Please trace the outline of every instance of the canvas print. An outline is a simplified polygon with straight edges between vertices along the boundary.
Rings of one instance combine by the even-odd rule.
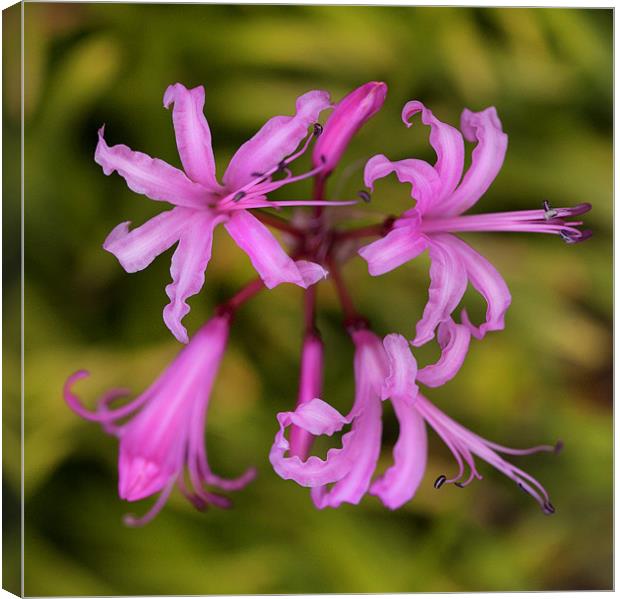
[[[13,593],[39,596],[70,595],[263,594],[603,590],[612,588],[612,11],[608,9],[378,6],[117,4],[27,3],[4,12],[5,134],[5,167],[20,171],[20,137],[23,133],[23,177],[5,181],[4,225],[4,586]]]

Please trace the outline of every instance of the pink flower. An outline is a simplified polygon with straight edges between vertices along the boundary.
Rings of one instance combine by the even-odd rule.
[[[453,366],[444,362],[419,370],[405,338],[396,334],[388,335],[383,342],[371,332],[363,329],[354,332],[356,393],[353,407],[347,416],[343,416],[327,403],[317,398],[298,405],[295,411],[278,414],[279,429],[270,453],[270,460],[276,472],[284,479],[291,479],[303,486],[310,487],[313,501],[318,508],[337,507],[344,502],[357,504],[367,492],[376,496],[390,509],[396,509],[412,499],[424,475],[427,457],[426,423],[434,429],[453,453],[459,466],[458,474],[449,481],[443,474],[435,482],[436,489],[449,482],[463,487],[479,476],[472,456],[476,454],[504,473],[537,500],[547,514],[555,511],[544,488],[532,477],[501,458],[497,452],[520,455],[543,451],[555,451],[553,446],[540,446],[524,450],[516,450],[491,443],[472,433],[445,415],[419,393],[416,381],[435,386],[447,381],[455,372]],[[329,449],[325,460],[313,456],[304,461],[290,451],[290,445],[285,436],[287,426],[295,426],[313,435],[331,435],[342,430],[345,425],[351,425],[351,430],[343,435],[341,447]],[[400,426],[399,437],[393,449],[394,464],[373,481],[381,447],[382,411],[381,401],[390,399]],[[464,480],[466,465],[470,468],[470,475]],[[449,327],[465,327],[447,321]]]
[[[383,105],[387,92],[387,84],[373,81],[359,87],[350,93],[337,103],[327,121],[322,134],[317,141],[313,150],[313,164],[316,166],[325,165],[319,176],[327,177],[336,166],[351,139],[362,126],[367,121],[379,111]]]
[[[188,342],[187,331],[180,321],[188,312],[187,298],[199,292],[204,282],[204,274],[211,256],[213,230],[219,224],[223,224],[238,246],[246,253],[267,287],[272,288],[283,282],[290,282],[305,288],[327,275],[319,264],[301,260],[296,262],[284,251],[269,229],[247,210],[254,208],[325,204],[320,201],[268,201],[267,194],[285,185],[320,173],[326,168],[322,164],[302,175],[293,176],[287,166],[303,154],[321,127],[315,126],[313,134],[308,135],[308,127],[314,124],[321,112],[330,106],[328,92],[310,91],[297,99],[295,116],[274,116],[248,141],[241,146],[232,158],[223,176],[221,184],[217,181],[209,127],[203,112],[205,94],[203,86],[189,89],[178,83],[168,87],[164,95],[164,107],[171,107],[177,145],[184,171],[122,145],[108,146],[100,129],[95,159],[107,176],[115,171],[125,179],[130,189],[154,200],[167,202],[176,206],[130,231],[128,222],[121,223],[110,233],[102,247],[114,254],[127,272],[143,270],[160,254],[178,242],[171,264],[172,283],[165,288],[171,302],[164,309],[164,322],[179,341]],[[307,138],[301,149],[297,149],[303,138]],[[274,179],[280,173],[286,174],[283,178]]]
[[[429,299],[421,319],[417,324],[414,345],[420,346],[432,339],[437,326],[451,315],[459,303],[469,282],[484,298],[487,304],[486,321],[480,326],[471,325],[465,309],[462,314],[463,321],[477,338],[482,338],[486,332],[504,329],[504,315],[512,300],[507,285],[494,266],[453,233],[472,231],[513,231],[557,234],[570,244],[587,239],[591,232],[578,229],[582,223],[571,219],[589,210],[590,204],[582,204],[572,208],[552,209],[546,201],[543,209],[501,213],[462,216],[485,193],[497,175],[503,163],[508,141],[495,109],[491,107],[477,113],[465,109],[461,118],[461,128],[466,139],[477,142],[469,169],[461,180],[464,163],[464,138],[458,130],[438,120],[421,102],[411,101],[403,108],[402,117],[407,126],[412,115],[422,112],[422,123],[430,126],[430,142],[436,152],[437,160],[434,166],[416,158],[392,162],[382,155],[372,157],[365,166],[365,184],[371,188],[376,180],[395,172],[401,182],[411,184],[416,205],[395,221],[391,231],[384,237],[360,249],[359,254],[367,261],[371,276],[388,272],[428,250],[431,261]]]
[[[255,477],[255,471],[251,469],[237,479],[227,480],[213,474],[208,465],[204,439],[207,410],[212,388],[227,342],[229,331],[229,316],[219,316],[213,318],[198,331],[189,343],[146,391],[129,403],[121,407],[109,409],[110,402],[126,394],[126,390],[116,389],[108,392],[99,401],[95,412],[87,410],[71,390],[73,383],[89,375],[87,371],[78,371],[67,380],[64,391],[65,399],[70,408],[85,419],[101,423],[105,431],[120,438],[118,496],[128,501],[136,501],[160,492],[152,509],[143,518],[127,517],[126,523],[136,526],[150,521],[162,508],[175,484],[197,508],[202,509],[209,504],[227,508],[231,502],[226,498],[208,491],[204,487],[210,485],[225,491],[233,491],[243,487]],[[189,476],[189,487],[185,480],[185,468]],[[118,424],[129,416],[129,421]]]

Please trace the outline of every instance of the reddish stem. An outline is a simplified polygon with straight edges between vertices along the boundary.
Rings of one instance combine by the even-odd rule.
[[[320,174],[314,178],[313,197],[313,201],[320,201],[324,200],[324,196],[325,184],[326,178]],[[314,215],[315,217],[320,218],[322,215],[324,206],[315,206]]]
[[[357,325],[367,321],[359,314],[355,308],[348,290],[337,265],[334,260],[329,260],[328,264],[330,273],[330,277],[333,282],[339,298],[345,318],[345,325],[346,327]]]
[[[304,294],[304,311],[305,333],[307,335],[314,334],[317,332],[316,325],[316,285],[313,285],[306,290]]]
[[[259,277],[249,283],[228,300],[215,309],[217,314],[231,314],[247,301],[256,295],[265,288],[263,281]]]
[[[396,217],[390,216],[381,223],[359,228],[334,232],[334,236],[336,241],[361,238],[375,236],[384,236],[391,228]]]
[[[305,237],[306,233],[293,225],[287,220],[272,214],[258,210],[252,212],[262,222],[267,225],[295,236],[299,238]]]

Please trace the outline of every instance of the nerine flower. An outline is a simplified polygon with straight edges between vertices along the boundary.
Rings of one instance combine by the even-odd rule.
[[[171,302],[164,308],[164,321],[179,341],[189,342],[182,320],[189,310],[186,300],[201,289],[210,257],[214,228],[222,223],[237,245],[246,252],[259,275],[220,307],[144,394],[118,408],[113,403],[128,392],[116,388],[103,395],[93,412],[83,407],[71,387],[88,373],[81,370],[67,379],[63,395],[71,410],[119,438],[119,496],[131,502],[159,494],[153,506],[142,518],[127,516],[128,525],[148,523],[162,509],[175,485],[200,510],[211,504],[227,508],[229,499],[208,488],[231,491],[244,487],[255,475],[253,468],[233,481],[216,476],[208,465],[204,437],[210,394],[227,343],[232,313],[261,290],[289,281],[306,289],[328,274],[322,265],[328,265],[354,345],[355,397],[346,416],[321,399],[324,349],[316,324],[315,289],[307,290],[304,297],[305,336],[303,341],[297,403],[294,411],[278,413],[279,428],[268,458],[279,475],[311,489],[312,500],[319,509],[359,503],[368,492],[394,510],[412,499],[426,473],[428,424],[453,453],[458,469],[454,476],[439,475],[435,488],[451,483],[462,488],[480,476],[475,461],[476,455],[491,464],[537,500],[547,515],[555,511],[541,483],[501,456],[558,450],[559,446],[542,445],[528,449],[512,449],[485,440],[448,417],[421,394],[418,385],[437,387],[454,377],[464,362],[471,339],[502,328],[511,297],[505,282],[492,265],[454,233],[473,231],[520,231],[554,233],[571,245],[590,236],[574,218],[590,209],[589,204],[555,209],[545,202],[542,210],[473,215],[464,214],[485,193],[502,166],[508,142],[494,108],[461,114],[461,132],[435,118],[420,101],[406,103],[401,117],[409,128],[411,116],[421,111],[423,123],[430,126],[430,142],[438,158],[433,166],[416,158],[393,162],[379,154],[366,163],[364,178],[368,187],[394,171],[401,182],[410,184],[415,205],[397,218],[390,217],[381,224],[341,230],[325,214],[321,206],[354,203],[324,201],[325,181],[341,159],[353,135],[382,107],[388,87],[382,82],[369,82],[355,89],[336,104],[324,127],[316,122],[320,113],[331,105],[326,91],[310,91],[297,99],[295,116],[274,116],[234,154],[220,182],[216,177],[210,130],[204,115],[204,87],[188,89],[177,82],[164,93],[164,107],[173,107],[172,118],[183,171],[122,145],[107,146],[101,127],[95,158],[107,175],[118,171],[132,190],[175,206],[134,229],[121,222],[103,243],[129,273],[141,270],[178,241],[171,265],[172,283],[165,288]],[[384,237],[358,250],[374,276],[388,272],[427,250],[431,260],[429,298],[412,344],[420,346],[436,336],[442,354],[437,362],[419,369],[406,338],[393,333],[382,340],[367,328],[367,322],[357,311],[338,268],[349,240],[380,234]],[[393,464],[376,476],[381,447],[383,402],[389,400],[399,424],[399,435],[393,449]],[[452,316],[469,282],[487,301],[486,321],[475,327],[463,310],[461,325]],[[314,200],[270,201],[269,194],[283,185],[314,176]],[[318,205],[311,218],[296,222],[249,210],[271,207]],[[310,454],[315,436],[341,434],[340,446],[328,450],[325,460]],[[311,170],[295,177],[288,167],[309,148],[315,138]],[[297,241],[291,258],[261,220],[290,234]],[[464,139],[478,142],[464,177]]]
[[[204,438],[208,406],[212,388],[227,342],[230,324],[228,315],[214,317],[202,327],[150,387],[134,400],[122,407],[110,408],[110,403],[128,393],[124,389],[113,389],[99,400],[95,411],[87,410],[72,391],[73,383],[89,375],[87,371],[78,371],[67,380],[63,395],[70,408],[83,418],[100,423],[106,432],[118,437],[120,442],[118,465],[119,478],[118,489],[120,498],[132,502],[159,493],[159,497],[146,515],[141,518],[126,516],[126,523],[135,526],[144,524],[152,519],[162,508],[175,485],[199,509],[203,509],[209,504],[227,508],[231,503],[227,498],[207,490],[205,484],[223,491],[233,491],[243,487],[255,477],[254,468],[234,480],[225,479],[214,474],[208,464]],[[189,477],[189,485],[186,481],[186,470]]]
[[[459,470],[450,480],[443,474],[434,481],[436,489],[449,482],[463,487],[479,476],[473,455],[479,456],[517,483],[520,488],[534,497],[546,513],[553,513],[554,509],[545,490],[536,479],[503,459],[499,454],[525,455],[541,451],[556,451],[558,446],[544,445],[522,450],[505,447],[485,440],[449,418],[420,393],[416,381],[429,385],[440,385],[454,375],[454,369],[440,363],[419,370],[405,338],[396,334],[389,335],[382,341],[373,333],[364,329],[352,333],[355,349],[354,365],[356,388],[354,404],[347,417],[319,398],[297,406],[295,411],[278,414],[279,428],[269,457],[277,473],[284,479],[291,479],[303,486],[310,487],[312,499],[318,508],[337,507],[344,502],[357,504],[367,492],[376,496],[390,509],[396,509],[412,499],[425,473],[427,457],[426,424],[430,425],[446,444],[456,459]],[[313,456],[304,461],[292,453],[284,432],[292,424],[314,435],[332,435],[350,424],[351,430],[342,436],[342,447],[329,449],[325,460]],[[381,401],[390,400],[400,427],[399,436],[393,450],[394,463],[381,475],[373,480],[381,448],[382,418]],[[464,327],[450,322],[449,327]]]
[[[129,229],[130,222],[120,223],[108,236],[102,247],[116,256],[125,270],[130,273],[144,269],[160,254],[178,242],[171,264],[172,283],[165,288],[170,301],[164,310],[164,321],[178,340],[187,343],[188,335],[180,320],[190,311],[186,299],[199,292],[204,283],[205,270],[211,257],[213,229],[222,223],[236,243],[247,255],[268,289],[286,281],[306,288],[327,275],[319,264],[303,260],[295,261],[287,254],[267,227],[248,211],[254,208],[322,204],[326,201],[269,201],[266,195],[284,185],[319,174],[326,166],[321,164],[301,175],[293,176],[288,166],[305,152],[311,140],[322,131],[316,122],[320,113],[331,105],[326,91],[310,91],[297,98],[295,116],[274,116],[234,154],[222,178],[222,184],[217,181],[209,125],[203,113],[205,94],[203,86],[188,89],[179,83],[168,87],[164,95],[164,107],[171,107],[177,145],[184,171],[180,170],[162,161],[122,145],[108,146],[100,129],[95,159],[107,176],[115,171],[125,179],[130,189],[154,200],[168,202],[176,207],[156,216],[137,228]],[[312,124],[313,133],[307,133]]]
[[[492,264],[453,233],[476,231],[509,231],[557,234],[570,245],[588,238],[591,232],[578,229],[582,222],[571,219],[590,210],[590,204],[581,204],[573,208],[552,208],[546,201],[543,209],[476,215],[464,215],[486,192],[502,166],[508,142],[495,109],[491,107],[479,112],[463,111],[461,119],[462,136],[457,129],[440,121],[420,101],[410,101],[404,107],[401,118],[409,128],[412,115],[422,112],[422,123],[430,126],[430,142],[438,157],[434,166],[417,159],[391,161],[383,155],[376,155],[366,163],[364,176],[366,185],[372,188],[375,181],[394,172],[401,182],[411,184],[411,194],[416,204],[395,221],[391,231],[384,237],[360,249],[359,253],[368,264],[370,274],[375,276],[388,272],[428,250],[431,261],[429,299],[421,319],[417,324],[414,345],[421,345],[432,339],[437,325],[451,315],[459,303],[469,282],[484,298],[487,304],[486,321],[479,326],[472,325],[464,309],[462,315],[463,321],[477,338],[482,338],[486,332],[503,329],[505,313],[511,302],[510,292],[504,280]],[[471,165],[463,177],[464,157],[464,138],[477,143],[472,155]]]

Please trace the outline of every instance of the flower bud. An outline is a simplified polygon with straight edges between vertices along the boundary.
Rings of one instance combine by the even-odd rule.
[[[315,166],[325,165],[322,177],[327,177],[336,166],[351,139],[364,123],[380,110],[385,100],[388,86],[382,82],[370,82],[361,86],[346,96],[337,104],[328,119],[321,134],[314,147],[313,154],[313,162]]]

